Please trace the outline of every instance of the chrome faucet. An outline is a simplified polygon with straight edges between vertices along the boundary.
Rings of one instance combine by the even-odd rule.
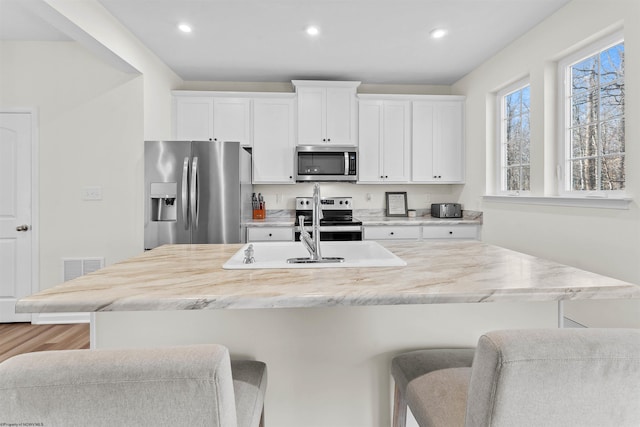
[[[320,221],[322,218],[321,202],[320,187],[319,183],[315,183],[312,201],[313,214],[312,215],[312,223],[313,239],[310,235],[304,228],[304,216],[299,216],[300,240],[308,251],[310,255],[310,259],[316,261],[322,259],[320,244]]]
[[[312,226],[313,238],[304,227],[304,216],[300,215],[298,219],[300,235],[299,239],[310,254],[310,258],[293,258],[287,259],[287,263],[297,264],[334,263],[344,262],[344,258],[340,257],[322,257],[320,247],[320,220],[323,218],[322,211],[320,189],[320,185],[315,182],[312,203],[313,207]]]

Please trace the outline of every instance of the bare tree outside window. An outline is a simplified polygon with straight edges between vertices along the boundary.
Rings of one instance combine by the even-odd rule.
[[[514,91],[505,94],[501,99],[502,105],[502,135],[501,139],[502,147],[501,163],[502,167],[501,190],[508,192],[530,191],[530,86],[526,85]]]
[[[567,155],[568,169],[570,173],[570,191],[600,191],[623,190],[625,185],[624,66],[624,43],[620,43],[571,65],[569,69],[570,79],[570,117],[568,132],[570,143]]]

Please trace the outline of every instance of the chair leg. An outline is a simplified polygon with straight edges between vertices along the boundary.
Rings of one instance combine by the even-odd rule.
[[[395,388],[394,395],[393,418],[393,427],[406,427],[406,422],[407,406],[405,398],[399,387],[398,387],[396,383]]]

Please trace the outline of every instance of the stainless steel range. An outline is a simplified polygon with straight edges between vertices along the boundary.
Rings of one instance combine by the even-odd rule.
[[[357,241],[362,240],[362,222],[353,218],[353,205],[351,197],[323,197],[321,200],[321,207],[322,217],[320,221],[320,241]],[[313,203],[311,197],[296,197],[296,230],[299,225],[298,216],[304,215],[304,226],[309,227],[308,231],[312,234],[312,209]],[[300,231],[295,231],[295,240],[299,241]]]

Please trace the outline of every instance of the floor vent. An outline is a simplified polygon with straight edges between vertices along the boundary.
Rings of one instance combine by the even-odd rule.
[[[68,281],[97,270],[104,267],[104,258],[63,258],[63,281]]]

